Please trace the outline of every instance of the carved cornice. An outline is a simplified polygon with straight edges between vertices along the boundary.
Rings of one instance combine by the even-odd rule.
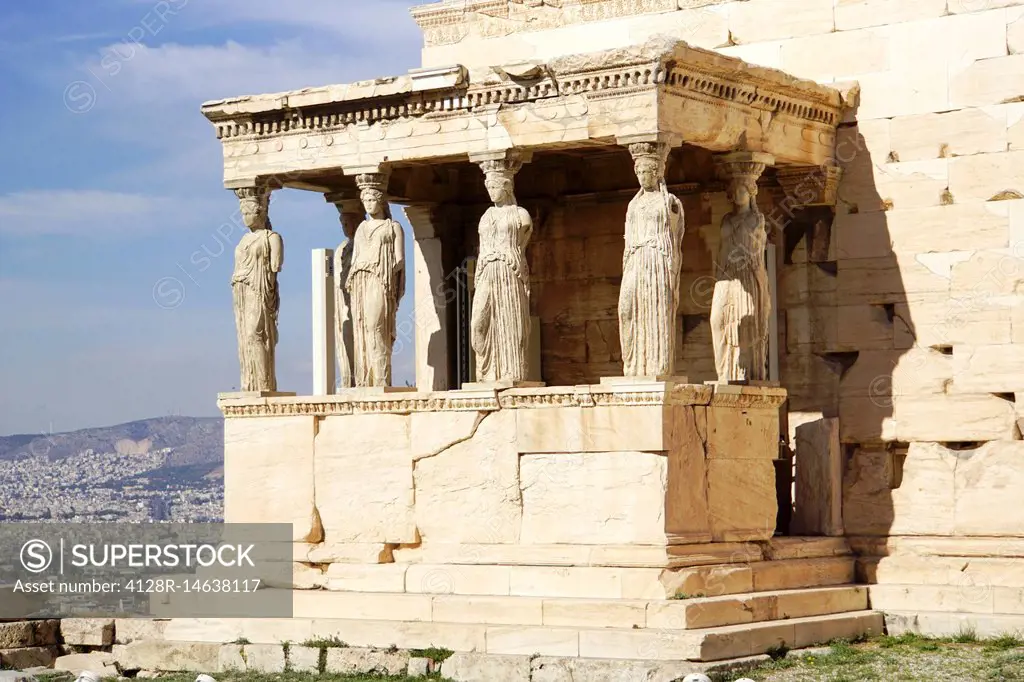
[[[841,167],[834,165],[813,167],[800,167],[780,168],[777,173],[777,178],[788,200],[794,206],[835,206],[838,198],[838,188],[843,172]]]
[[[411,76],[304,91],[216,101],[203,105],[203,113],[214,123],[219,139],[241,138],[254,143],[287,135],[331,134],[355,126],[420,119],[438,119],[466,113],[486,113],[490,108],[549,101],[557,98],[580,97],[591,100],[630,95],[639,91],[661,88],[668,93],[768,112],[774,116],[785,116],[811,124],[834,128],[841,116],[841,97],[834,90],[806,81],[797,80],[773,70],[745,64],[739,60],[679,43],[668,43],[553,60],[544,71],[544,77],[526,82],[495,74],[483,81],[414,91]]]

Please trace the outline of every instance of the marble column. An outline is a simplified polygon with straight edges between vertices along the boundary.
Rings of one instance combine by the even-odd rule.
[[[755,152],[735,152],[716,156],[717,171],[727,184],[727,193],[733,208],[722,220],[720,248],[715,264],[715,283],[710,320],[717,375],[720,382],[765,381],[768,377],[768,351],[772,305],[765,255],[767,240],[766,221],[756,202],[758,180],[767,166],[775,162],[771,155]]]
[[[405,213],[414,233],[413,255],[414,261],[413,295],[414,300],[416,388],[421,391],[441,391],[449,389],[450,362],[449,347],[449,328],[447,312],[448,302],[455,300],[456,279],[445,277],[442,256],[441,222],[436,205],[419,203],[405,206]]]
[[[627,142],[641,188],[629,204],[626,218],[623,260],[623,273],[618,306],[620,337],[625,377],[670,378],[675,374],[675,351],[678,321],[680,274],[682,263],[682,241],[685,228],[683,205],[679,199],[668,191],[665,177],[666,165],[671,146],[665,139]]]
[[[529,157],[515,150],[506,151],[469,158],[478,163],[485,176],[485,184],[493,206],[487,209],[479,223],[479,250],[474,278],[474,291],[471,316],[471,343],[476,361],[477,381],[483,383],[518,383],[527,380],[529,369],[529,344],[531,329],[530,306],[530,275],[525,252],[533,231],[532,219],[528,211],[518,205],[515,197],[514,177]]]
[[[277,389],[275,353],[278,340],[278,318],[280,306],[278,275],[283,266],[284,250],[282,237],[273,230],[268,216],[270,189],[263,186],[250,186],[233,190],[239,199],[241,216],[249,232],[242,237],[236,248],[234,270],[232,276],[233,304],[237,335],[240,370],[240,391],[245,392],[276,393]]]
[[[356,230],[366,216],[357,190],[328,193],[324,198],[337,209],[343,234],[343,239],[335,250],[333,267],[335,288],[334,296],[335,306],[334,316],[336,360],[338,371],[338,389],[354,387],[354,349],[350,294],[346,284],[351,268]]]

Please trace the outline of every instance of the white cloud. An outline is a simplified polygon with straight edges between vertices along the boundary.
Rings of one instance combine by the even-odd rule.
[[[29,190],[0,195],[0,234],[32,236],[47,235],[64,235],[95,236],[97,229],[104,232],[140,229],[154,222],[154,218],[178,204],[171,198],[100,190],[57,190]]]

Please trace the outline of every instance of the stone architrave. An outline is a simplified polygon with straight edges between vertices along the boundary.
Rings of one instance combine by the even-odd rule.
[[[355,243],[354,238],[358,227],[365,217],[363,206],[358,196],[353,193],[341,192],[326,195],[326,199],[335,206],[339,213],[339,218],[345,238],[338,246],[334,253],[335,306],[334,310],[336,354],[338,370],[338,388],[351,388],[354,384],[354,340],[352,322],[350,295],[346,285],[351,270],[352,260]]]
[[[765,254],[767,243],[766,220],[756,205],[757,181],[766,167],[775,161],[769,154],[738,152],[718,157],[719,171],[728,184],[728,196],[733,208],[722,220],[720,249],[715,267],[715,283],[710,320],[716,368],[719,382],[767,380],[769,331],[771,302]]]
[[[485,212],[479,224],[479,252],[475,274],[475,288],[471,316],[471,343],[476,358],[477,378],[479,382],[519,382],[527,379],[529,338],[531,329],[529,272],[525,251],[533,230],[532,220],[527,210],[517,205],[514,190],[514,178],[524,160],[519,154],[511,153],[502,158],[479,161],[488,193],[494,205]]]
[[[232,277],[233,302],[236,325],[241,375],[240,391],[277,392],[275,357],[275,352],[278,339],[278,319],[280,304],[278,273],[282,270],[284,250],[282,237],[273,230],[268,217],[270,190],[263,187],[247,187],[234,190],[240,202],[241,216],[250,233],[243,236],[235,250],[235,265]]]
[[[666,142],[638,142],[628,146],[635,163],[635,171],[642,188],[629,204],[626,218],[622,281],[618,305],[620,336],[625,376],[642,377],[668,377],[674,374],[676,333],[683,232],[685,228],[682,202],[668,191],[665,179],[665,167],[670,148]]]
[[[392,373],[392,351],[396,338],[397,312],[405,287],[404,231],[400,224],[392,219],[386,193],[389,174],[385,172],[359,174],[356,179],[366,217],[356,228],[351,263],[346,281],[352,323],[354,382],[357,387],[386,387],[391,385]]]

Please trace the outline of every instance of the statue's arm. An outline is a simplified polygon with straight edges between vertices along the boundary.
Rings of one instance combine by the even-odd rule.
[[[284,253],[283,240],[280,234],[276,232],[271,232],[269,238],[271,269],[273,273],[278,273],[282,270],[284,257]]]
[[[520,207],[518,208],[521,226],[519,243],[521,248],[525,248],[532,236],[533,228],[532,218],[529,213],[525,208]]]
[[[392,221],[394,236],[395,264],[395,277],[397,289],[396,296],[396,301],[400,301],[405,293],[406,276],[405,241],[404,231],[400,223],[396,221]]]

